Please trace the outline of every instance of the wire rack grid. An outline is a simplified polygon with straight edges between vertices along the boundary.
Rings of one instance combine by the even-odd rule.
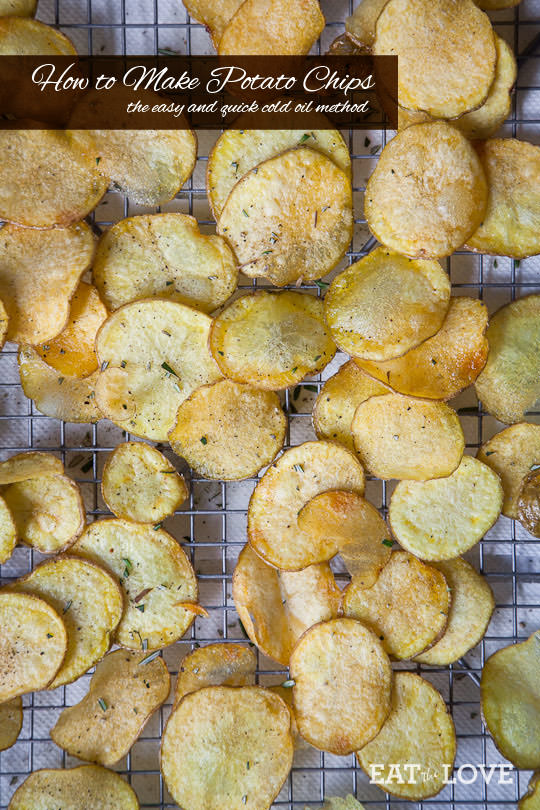
[[[440,690],[452,713],[459,741],[456,766],[505,763],[482,724],[479,705],[479,676],[486,657],[499,648],[523,639],[540,626],[540,542],[503,516],[468,557],[488,579],[495,594],[496,610],[484,641],[456,665],[444,668],[405,664],[397,666],[420,672]],[[180,460],[172,459],[190,482],[190,499],[165,525],[190,555],[200,583],[200,600],[210,612],[210,619],[197,619],[185,638],[162,653],[171,673],[176,676],[182,657],[196,646],[230,640],[246,643],[231,597],[231,577],[238,554],[245,541],[246,506],[257,479],[231,483],[211,482],[193,476]],[[155,54],[160,48],[185,53],[213,53],[206,28],[189,19],[180,0],[41,0],[37,17],[70,35],[80,53]],[[58,454],[83,491],[89,522],[108,513],[100,495],[101,470],[108,452],[130,436],[106,421],[91,426],[67,424],[42,416],[24,396],[19,385],[15,346],[6,346],[0,357],[0,457],[31,448],[45,449]],[[404,802],[386,795],[357,767],[353,757],[336,757],[305,746],[296,753],[292,773],[274,805],[282,810],[318,804],[325,796],[352,793],[371,810],[424,807],[501,809],[512,807],[525,791],[529,774],[512,770],[506,784],[477,778],[474,782],[450,784],[435,798],[419,803]],[[69,767],[79,763],[54,746],[48,733],[64,706],[74,704],[87,692],[89,674],[74,683],[53,692],[37,693],[24,698],[24,727],[16,745],[0,754],[0,810],[6,809],[13,792],[29,773],[42,767]],[[492,14],[495,29],[522,56],[511,116],[501,134],[540,143],[540,0],[524,0],[521,6]],[[540,258],[518,261],[459,252],[446,261],[455,294],[483,298],[491,313],[504,303],[540,289]],[[161,734],[170,709],[171,699],[149,722],[128,756],[116,766],[137,791],[142,808],[176,808],[160,777],[158,756]],[[344,265],[358,259],[374,246],[362,215],[365,184],[387,139],[385,132],[345,132],[353,162],[355,221],[354,239]],[[289,418],[286,446],[294,445],[313,437],[310,415],[319,387],[346,359],[340,354],[322,374],[283,394],[283,403]],[[199,132],[199,154],[195,172],[177,198],[161,210],[194,214],[205,231],[211,232],[214,226],[205,195],[206,158],[217,133]],[[458,409],[470,453],[503,426],[484,412],[470,389],[451,403]],[[156,211],[134,205],[121,194],[109,192],[91,217],[96,228],[103,230],[125,216]],[[316,48],[321,53],[344,28],[344,19],[352,12],[353,0],[321,0],[327,25]],[[38,552],[21,546],[0,570],[1,585],[27,572],[42,559]],[[287,676],[284,670],[258,652],[258,681],[263,684],[279,683]],[[367,486],[367,497],[386,514],[393,484],[370,479]],[[265,285],[244,278],[243,287]],[[338,582],[346,579],[344,572],[336,567]],[[321,288],[312,284],[309,291],[320,296]],[[540,423],[540,411],[527,417]]]

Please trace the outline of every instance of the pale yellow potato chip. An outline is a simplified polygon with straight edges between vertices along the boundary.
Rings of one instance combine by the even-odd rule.
[[[0,299],[0,350],[3,346],[7,338],[8,330],[8,325],[9,317],[5,307],[2,301]]]
[[[76,680],[98,662],[110,647],[112,634],[121,620],[124,606],[123,593],[116,580],[102,568],[90,562],[73,557],[59,556],[45,562],[34,569],[31,573],[9,586],[15,593],[27,593],[43,599],[53,607],[64,622],[67,634],[67,649],[63,663],[49,687],[53,689]]]
[[[338,755],[346,755],[363,747],[378,733],[389,713],[392,673],[390,662],[379,640],[369,629],[359,622],[349,618],[342,618],[318,624],[306,631],[297,644],[290,658],[290,674],[293,681],[293,703],[297,725],[304,739],[316,748]]]
[[[518,803],[518,810],[540,810],[540,775],[537,771],[531,778],[528,787],[527,793],[522,797]]]
[[[221,480],[237,480],[255,476],[264,467],[271,463],[283,445],[287,427],[287,419],[283,411],[277,394],[226,379],[196,389],[179,407],[175,426],[169,431],[169,441],[174,452],[183,457],[198,474],[207,478]]]
[[[242,272],[249,277],[264,277],[277,286],[318,279],[332,270],[344,256],[352,237],[353,223],[351,182],[348,176],[327,156],[310,148],[300,146],[263,162],[240,179],[227,198],[217,224],[218,233],[225,237],[235,252]]]
[[[196,603],[198,592],[197,581],[192,567],[186,555],[175,539],[157,525],[140,524],[118,519],[97,520],[89,526],[73,548],[74,553],[102,565],[117,577],[124,592],[125,601],[124,614],[115,632],[114,639],[119,645],[136,650],[155,650],[177,641],[191,625],[195,618],[195,612],[177,605],[180,601]]]
[[[334,537],[317,541],[298,527],[298,515],[303,506],[319,493],[333,489],[349,490],[363,496],[365,480],[363,468],[355,456],[343,446],[329,442],[319,441],[305,443],[287,450],[263,475],[252,494],[248,511],[248,536],[250,545],[261,558],[273,566],[284,570],[297,571],[310,565],[331,559],[338,552],[338,545]]]
[[[499,475],[503,487],[504,495],[502,513],[511,518],[517,518],[518,500],[523,479],[540,464],[540,425],[523,422],[511,426],[498,433],[482,445],[477,454],[477,458]]]
[[[355,362],[360,369],[399,393],[429,399],[451,399],[474,382],[485,365],[488,355],[489,346],[485,335],[488,322],[487,308],[480,300],[464,297],[452,297],[447,315],[439,331],[433,336],[399,358],[375,362],[355,357]]]
[[[16,454],[5,460],[0,463],[0,487],[18,482],[50,475],[62,475],[64,471],[64,466],[62,460],[51,453],[47,453],[38,451],[30,451]]]
[[[148,654],[126,650],[116,650],[103,658],[97,665],[87,693],[80,702],[63,710],[50,733],[51,739],[71,756],[101,765],[112,766],[125,756],[140,735],[148,719],[166,700],[170,687],[170,677],[163,659],[159,658],[143,663]]]
[[[50,684],[62,664],[67,648],[67,636],[63,621],[53,608],[43,600],[27,594],[11,593],[4,590],[0,594],[0,704],[28,692],[42,690]]]
[[[17,697],[6,702],[0,703],[0,752],[10,748],[16,742],[22,728],[23,720],[23,710],[21,697]]]
[[[440,258],[450,255],[466,241],[482,222],[487,205],[488,186],[482,165],[474,148],[465,136],[448,123],[440,121],[411,126],[399,132],[384,148],[366,187],[364,210],[369,228],[378,240],[399,253],[418,258]]]
[[[382,729],[375,739],[356,754],[359,765],[385,792],[409,800],[422,800],[438,794],[444,787],[452,771],[457,745],[453,720],[441,695],[428,681],[411,672],[396,672],[392,695],[392,710]]]
[[[8,810],[50,810],[51,804],[61,802],[62,810],[102,810],[139,810],[140,806],[135,793],[130,785],[115,772],[96,765],[85,765],[70,769],[46,769],[32,772],[13,795]]]
[[[351,15],[346,20],[345,25],[346,31],[354,37],[359,42],[367,46],[372,46],[375,41],[377,20],[388,0],[362,0]]]
[[[107,367],[103,363],[104,369],[98,373],[94,384],[96,404],[99,412],[108,419],[117,422],[124,422],[128,420],[133,420],[137,411],[137,405],[133,390],[134,379],[144,378],[142,374],[137,374],[137,370],[133,369],[127,371],[120,367]]]
[[[183,476],[177,473],[170,461],[154,447],[141,442],[126,442],[117,446],[105,463],[102,478],[102,492],[103,498],[108,507],[117,517],[142,523],[158,523],[174,513],[190,494]]]
[[[352,424],[352,433],[356,450],[367,471],[382,479],[404,479],[422,481],[448,476],[457,468],[462,458],[465,446],[464,436],[457,413],[443,402],[424,400],[393,393],[372,397],[359,405],[356,409]]]
[[[499,476],[483,463],[469,456],[464,456],[457,469],[448,477],[425,481],[401,481],[392,494],[389,510],[389,520],[392,531],[401,546],[422,559],[430,561],[448,560],[457,557],[474,546],[494,524],[500,514],[503,500],[503,491]]]
[[[16,9],[3,11],[0,7],[0,16],[6,19],[0,19],[0,55],[43,55],[76,56],[77,52],[71,40],[60,31],[36,20],[25,18],[34,12],[36,3],[26,0],[25,4],[28,8],[27,14],[16,14]],[[13,1],[7,5],[22,5]]]
[[[525,529],[535,537],[540,537],[540,474],[537,467],[535,471],[529,473],[525,478],[522,483],[517,501],[517,513],[518,519]]]
[[[56,228],[44,231],[31,228],[22,228],[12,225],[5,225],[0,232],[0,294],[9,318],[7,339],[19,343],[41,343],[53,338],[61,332],[68,320],[71,300],[76,290],[82,275],[91,264],[94,252],[94,239],[90,227],[83,222],[68,228]]]
[[[505,305],[491,317],[486,335],[488,340],[490,349],[486,366],[477,379],[475,385],[477,395],[488,412],[499,420],[508,424],[520,422],[527,411],[533,408],[540,397],[540,295],[530,295]]]
[[[290,710],[280,697],[270,691],[254,686],[235,687],[211,686],[185,695],[169,719],[163,735],[161,751],[161,770],[170,793],[183,810],[233,810],[267,810],[279,792],[289,773],[293,757]]]
[[[324,29],[325,22],[318,0],[297,0],[293,5],[287,0],[246,0],[239,8],[225,29],[219,42],[218,53],[223,56],[236,55],[298,55],[308,53]]]
[[[214,46],[217,49],[222,36],[227,26],[234,15],[239,8],[243,4],[244,0],[222,0],[218,3],[213,0],[185,0],[184,5],[191,17],[204,24],[210,32]]]
[[[175,708],[185,695],[208,686],[250,686],[255,684],[255,676],[257,664],[257,658],[254,652],[250,647],[239,644],[225,642],[217,644],[211,644],[195,649],[184,658],[181,662],[175,689],[174,702]]]
[[[6,562],[12,554],[17,542],[17,531],[16,526],[10,511],[4,499],[0,496],[0,564]]]
[[[484,722],[493,738],[495,744],[502,755],[520,769],[532,770],[540,767],[540,683],[538,676],[540,665],[540,631],[536,631],[524,642],[502,648],[488,658],[483,668],[481,682],[481,703]]]
[[[37,7],[37,0],[0,0],[0,16],[15,16],[28,17],[34,15]]]
[[[264,654],[287,666],[293,649],[300,636],[310,627],[320,622],[338,617],[341,594],[328,563],[321,563],[307,567],[300,571],[281,571],[265,563],[247,544],[240,554],[234,573],[232,593],[236,609],[248,636]]]

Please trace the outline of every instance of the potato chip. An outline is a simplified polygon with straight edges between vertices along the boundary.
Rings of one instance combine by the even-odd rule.
[[[16,526],[10,511],[4,499],[0,496],[0,564],[6,562],[12,554],[17,542],[17,531]]]
[[[61,459],[52,454],[38,451],[31,451],[16,454],[5,460],[0,462],[0,487],[18,482],[50,475],[62,475],[64,471],[64,466]]]
[[[317,623],[338,617],[341,594],[328,563],[309,566],[300,571],[281,571],[265,563],[247,544],[240,554],[234,573],[232,594],[237,612],[249,637],[264,654],[287,666],[294,646],[305,630]]]
[[[234,121],[234,129],[228,129],[219,137],[210,154],[207,167],[207,194],[215,219],[219,218],[230,193],[238,181],[260,164],[286,151],[303,144],[329,158],[350,177],[351,173],[351,161],[349,151],[341,134],[337,129],[332,129],[329,121],[323,114],[316,114],[316,120],[320,119],[321,128],[305,132],[290,129],[276,130],[251,129],[248,125],[253,124],[253,115],[243,114]]]
[[[168,697],[170,686],[170,677],[163,659],[157,658],[143,663],[148,654],[126,650],[117,650],[105,656],[97,666],[90,682],[89,691],[79,703],[64,709],[50,733],[52,741],[71,755],[87,761],[110,766],[116,763],[126,755],[141,733],[147,721],[154,712]]]
[[[399,55],[398,98],[401,106],[411,110],[421,110],[436,118],[455,118],[482,105],[487,97],[494,78],[497,57],[493,30],[489,18],[470,0],[464,0],[450,6],[443,0],[389,0],[377,19],[373,53],[377,55]]]
[[[517,517],[521,524],[535,537],[540,537],[540,474],[537,469],[526,476],[522,483],[517,501]]]
[[[456,470],[448,477],[425,481],[401,481],[392,494],[389,511],[389,520],[392,531],[401,546],[422,559],[432,561],[453,559],[473,547],[493,525],[500,514],[503,498],[502,487],[498,475],[483,463],[465,455]]]
[[[37,0],[0,0],[0,16],[17,16],[26,17],[33,16],[35,13],[37,5]]]
[[[361,748],[378,733],[389,713],[392,672],[389,660],[379,640],[369,629],[359,622],[347,617],[318,624],[306,631],[297,644],[290,658],[290,676],[294,680],[293,699],[295,715],[300,733],[314,747],[339,755],[346,755]]]
[[[530,295],[510,303],[499,310],[490,319],[487,334],[490,349],[486,366],[477,379],[475,385],[477,395],[488,412],[500,421],[510,424],[519,422],[523,419],[525,412],[534,407],[540,396],[540,295]]]
[[[10,748],[16,742],[22,728],[23,720],[23,710],[21,697],[17,697],[4,703],[0,703],[0,752]]]
[[[111,635],[121,620],[124,606],[123,593],[116,580],[100,567],[81,559],[66,557],[56,557],[41,564],[29,574],[11,585],[9,589],[19,593],[27,593],[46,600],[62,618],[67,632],[67,650],[63,663],[49,688],[53,689],[75,680],[90,669],[108,651],[111,641]]]
[[[103,470],[102,481],[102,492],[103,498],[108,507],[117,517],[142,523],[158,523],[174,513],[190,494],[183,477],[175,469],[168,459],[155,448],[141,442],[126,442],[117,446],[107,460]]]
[[[239,8],[243,4],[244,0],[223,0],[216,4],[214,0],[185,0],[184,5],[190,16],[205,25],[211,35],[214,46],[217,49],[222,36],[227,26],[234,15]]]
[[[240,179],[229,195],[217,223],[217,231],[227,239],[235,252],[242,272],[249,277],[264,277],[277,286],[318,279],[332,270],[342,259],[352,238],[353,224],[351,183],[349,177],[327,156],[310,148],[302,146],[265,161]]]
[[[271,565],[284,570],[297,571],[310,565],[331,559],[338,551],[337,541],[332,538],[318,542],[298,527],[298,515],[303,506],[319,493],[334,489],[348,490],[363,495],[365,479],[363,468],[354,455],[345,448],[330,442],[319,441],[303,443],[286,451],[263,475],[252,494],[248,511],[248,535],[250,544],[257,554]]]
[[[201,387],[192,393],[179,407],[176,424],[169,434],[169,441],[174,452],[183,457],[198,474],[207,478],[221,480],[236,480],[256,476],[259,470],[271,463],[283,445],[287,427],[287,419],[283,411],[277,394],[227,380],[223,380]]]
[[[325,20],[321,12],[318,0],[298,0],[292,5],[286,0],[246,0],[239,8],[225,29],[219,42],[218,53],[223,56],[238,55],[299,55],[308,53],[324,29]]]
[[[451,593],[451,602],[447,626],[441,639],[433,647],[414,658],[421,663],[442,666],[454,663],[480,642],[486,631],[495,606],[494,596],[486,579],[478,573],[464,558],[458,558],[437,563],[432,566],[443,573]]]
[[[362,581],[358,586],[355,576],[344,591],[342,608],[344,615],[359,620],[376,634],[386,652],[396,660],[411,658],[427,649],[443,635],[447,624],[450,605],[450,595],[444,575],[435,568],[422,562],[407,552],[397,551],[392,553],[390,559],[373,585],[366,588]]]
[[[58,228],[45,231],[6,225],[0,230],[0,295],[9,317],[7,339],[19,343],[40,343],[50,340],[60,333],[66,324],[70,310],[70,300],[74,294],[81,276],[90,265],[94,251],[94,240],[90,227],[83,222],[68,228]]]
[[[0,299],[0,350],[3,346],[7,338],[9,317],[5,307],[2,301]]]
[[[132,217],[121,221],[106,232],[100,240],[93,268],[94,281],[108,307],[113,310],[133,300],[156,296],[188,305],[205,312],[210,312],[225,303],[237,286],[238,272],[232,251],[220,236],[200,234],[198,223],[193,217],[178,213],[170,213]]]
[[[248,383],[263,389],[279,390],[295,384],[306,376],[318,373],[330,362],[336,350],[325,321],[322,301],[314,296],[294,291],[275,291],[262,290],[238,298],[226,307],[212,323],[209,340],[210,350],[224,375],[240,383]]]
[[[413,126],[401,131],[384,147],[378,163],[367,184],[364,209],[369,228],[378,240],[399,253],[418,258],[441,258],[451,254],[464,243],[483,221],[488,195],[487,183],[481,163],[473,147],[466,137],[447,122],[433,122]],[[399,0],[391,0],[392,5]]]
[[[457,468],[463,455],[465,444],[463,432],[456,412],[443,402],[423,400],[392,393],[373,397],[358,405],[351,425],[355,448],[365,468],[374,475],[383,479],[397,478],[421,481],[448,476]]]
[[[0,55],[43,55],[76,56],[77,52],[72,42],[60,31],[36,20],[26,18],[27,14],[15,16],[11,10],[8,16],[0,11],[0,17],[6,17],[0,20]],[[26,3],[30,15],[35,9],[36,2]]]
[[[478,146],[478,151],[488,182],[488,200],[486,212],[477,230],[467,238],[467,248],[482,253],[501,255],[519,259],[540,253],[540,147],[518,139],[492,139]]]
[[[291,721],[289,710],[281,698],[269,691],[255,686],[236,687],[211,686],[186,695],[172,714],[164,732],[161,751],[161,769],[168,789],[176,802],[185,810],[244,810],[267,810],[279,792],[289,773],[293,757],[293,743],[290,731]]]
[[[125,607],[122,619],[115,633],[115,642],[130,649],[156,650],[174,642],[183,636],[195,618],[195,613],[177,605],[180,601],[196,603],[198,590],[196,578],[189,560],[176,540],[159,526],[135,523],[119,519],[97,520],[89,526],[73,548],[73,552],[104,566],[118,578],[125,595]]]
[[[62,810],[102,810],[139,810],[140,806],[135,793],[129,784],[115,772],[95,765],[84,765],[69,769],[45,769],[32,772],[15,792],[9,805],[9,810],[49,810],[52,805],[60,802]]]
[[[255,684],[255,676],[257,664],[257,657],[251,648],[245,645],[225,642],[226,643],[212,644],[195,649],[182,660],[175,689],[174,706],[175,708],[185,695],[208,686],[250,686]]]
[[[359,42],[367,46],[372,46],[375,40],[377,19],[388,1],[389,0],[362,0],[359,4],[352,15],[347,18],[345,24],[346,31],[354,37]]]
[[[43,600],[27,594],[10,593],[3,590],[0,595],[0,703],[6,702],[17,696],[46,688],[51,682],[62,664],[67,649],[67,636],[63,621],[51,606]]]
[[[493,654],[486,662],[482,671],[481,686],[481,703],[484,721],[498,749],[502,755],[517,767],[528,770],[540,768],[540,683],[538,677],[540,665],[540,631],[535,631],[526,642],[505,647]]]
[[[448,276],[438,262],[427,260],[411,260],[380,246],[346,269],[334,279],[324,299],[326,318],[336,344],[344,351],[356,357],[378,361],[399,357],[439,331],[448,311],[451,286]]]
[[[540,464],[540,425],[523,422],[511,426],[498,433],[482,445],[476,457],[499,475],[503,487],[504,495],[502,513],[511,518],[518,518],[518,501],[523,480],[531,472]]]
[[[389,794],[410,800],[422,800],[435,795],[442,790],[451,774],[456,752],[456,736],[452,718],[441,695],[429,682],[418,675],[410,672],[396,672],[392,697],[392,710],[382,729],[375,739],[356,754],[358,763],[376,784]]]
[[[355,362],[360,369],[399,393],[429,399],[451,399],[474,382],[485,365],[489,348],[485,335],[488,321],[487,307],[480,300],[464,297],[452,297],[447,315],[439,331],[432,337],[399,358],[377,362],[355,358]]]
[[[522,797],[518,803],[518,810],[539,810],[540,806],[540,775],[537,771],[532,777],[529,783],[527,793]]]
[[[168,432],[174,425],[179,404],[194,390],[200,386],[218,380],[221,376],[207,346],[211,320],[207,315],[178,303],[157,299],[149,299],[125,305],[110,316],[99,331],[96,340],[96,350],[101,371],[110,374],[110,369],[115,369],[112,385],[105,396],[98,383],[96,390],[97,402],[104,415],[130,433],[155,441],[167,441]],[[118,394],[126,394],[125,400],[118,400]]]

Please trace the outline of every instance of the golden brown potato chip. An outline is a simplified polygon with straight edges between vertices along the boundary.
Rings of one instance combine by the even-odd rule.
[[[287,667],[294,646],[305,630],[317,623],[337,617],[341,595],[328,562],[309,566],[300,571],[281,571],[265,563],[247,544],[240,554],[234,573],[232,594],[237,612],[249,637],[265,654]]]
[[[448,476],[457,468],[463,455],[465,444],[463,432],[456,412],[443,402],[423,400],[392,393],[373,397],[358,405],[352,423],[352,433],[356,450],[366,469],[375,476],[384,479],[394,478],[421,481]]]
[[[239,8],[225,29],[219,42],[218,53],[225,56],[234,55],[298,55],[308,53],[324,29],[325,20],[321,12],[318,0],[298,0],[292,5],[286,0],[246,0]]]
[[[377,19],[388,1],[389,0],[362,0],[359,4],[352,15],[347,18],[345,23],[346,31],[354,37],[359,42],[367,46],[372,46],[375,40]]]
[[[518,810],[540,810],[540,775],[537,771],[532,777],[529,783],[527,793],[522,797],[518,803]]]
[[[410,800],[422,800],[435,795],[443,789],[452,771],[456,750],[456,736],[452,718],[440,693],[426,680],[411,672],[396,672],[392,695],[392,710],[382,729],[375,739],[356,754],[359,764],[375,783],[390,794]]]
[[[53,608],[43,600],[30,595],[1,591],[0,599],[0,704],[28,692],[44,689],[50,684],[62,664],[67,648],[67,636],[63,621]]]
[[[530,295],[523,298],[513,301],[496,312],[490,320],[486,336],[489,343],[489,353],[487,363],[475,383],[476,393],[487,411],[501,421],[510,424],[521,421],[526,411],[533,408],[540,396],[540,295]]]
[[[62,618],[67,632],[67,650],[63,663],[49,687],[53,689],[75,680],[90,669],[108,651],[111,641],[111,635],[121,620],[124,606],[123,593],[116,580],[100,567],[84,560],[66,556],[53,558],[41,564],[29,574],[11,585],[10,589],[18,593],[27,593],[46,600]]]
[[[6,562],[12,554],[17,542],[17,531],[16,526],[10,511],[4,499],[0,496],[0,564]]]
[[[389,511],[389,521],[393,534],[403,547],[420,558],[431,561],[447,560],[457,557],[474,546],[494,524],[500,513],[504,496],[499,476],[484,464],[469,456],[464,456],[456,470],[448,477],[425,481],[401,481],[392,494]]]
[[[175,708],[185,695],[207,686],[250,686],[255,684],[255,676],[257,664],[256,655],[250,647],[244,645],[224,642],[226,643],[212,644],[195,649],[182,660],[175,689],[174,706]]]
[[[118,578],[125,595],[125,607],[122,619],[115,633],[115,642],[130,649],[156,650],[172,643],[182,637],[195,618],[195,612],[176,605],[181,601],[196,603],[198,591],[196,578],[189,560],[176,540],[157,525],[140,524],[118,519],[97,520],[89,526],[73,548],[73,552],[104,566]]]
[[[52,454],[38,451],[17,453],[4,461],[0,462],[0,487],[18,482],[50,475],[62,475],[64,471],[64,466],[61,459]]]
[[[351,183],[349,177],[327,156],[310,148],[302,146],[265,161],[241,178],[228,196],[217,225],[218,232],[227,239],[235,252],[242,272],[249,277],[264,277],[277,286],[321,278],[332,270],[344,256],[352,237],[353,223]]]
[[[76,56],[77,52],[72,42],[60,31],[36,20],[25,18],[27,14],[17,16],[11,11],[8,16],[0,10],[0,16],[6,16],[5,20],[0,18],[0,55],[43,55]],[[28,14],[32,13],[35,9],[35,2],[25,3],[30,6]]]
[[[486,212],[477,230],[467,238],[467,248],[482,253],[508,256],[519,259],[540,253],[540,147],[518,139],[492,139],[478,146],[478,151],[488,182],[488,200]]]
[[[50,733],[52,741],[71,755],[87,761],[109,766],[113,765],[126,755],[141,733],[147,721],[154,712],[168,697],[170,686],[170,677],[163,659],[159,658],[143,663],[148,654],[126,650],[117,650],[105,656],[97,666],[90,682],[89,691],[79,703],[64,709]]]
[[[207,478],[222,480],[236,480],[256,476],[259,470],[271,463],[283,445],[287,427],[287,419],[283,411],[277,394],[227,380],[222,380],[215,383],[198,388],[179,407],[175,425],[169,433],[169,441],[174,452],[183,457],[198,474]]]
[[[108,507],[117,517],[142,523],[158,523],[174,513],[177,508],[185,501],[189,494],[184,478],[175,469],[168,459],[155,448],[141,442],[126,442],[117,446],[107,460],[103,470],[102,481],[102,492],[103,498]]]
[[[488,195],[487,183],[481,163],[473,147],[466,137],[448,123],[439,121],[412,126],[399,132],[383,149],[378,163],[368,182],[365,195],[365,215],[370,229],[378,240],[399,253],[418,258],[439,258],[450,255],[467,240],[483,221]]]
[[[427,260],[411,260],[380,246],[346,269],[334,279],[324,299],[325,315],[336,344],[344,351],[356,357],[378,361],[399,357],[438,332],[448,311],[451,287],[449,277],[438,262]]]
[[[21,697],[17,697],[6,702],[0,703],[0,752],[10,748],[16,742],[21,730],[23,722],[23,710]]]
[[[291,720],[289,709],[279,696],[267,690],[254,686],[239,687],[211,686],[186,695],[172,713],[164,732],[161,751],[161,769],[168,789],[176,802],[185,810],[244,810],[267,810],[279,792],[289,773],[293,757],[293,742],[290,730]]]
[[[234,15],[239,8],[243,4],[244,0],[222,0],[218,3],[213,0],[185,0],[184,5],[190,16],[202,23],[207,27],[212,38],[213,43],[216,50],[227,26]]]
[[[480,300],[464,297],[452,297],[447,315],[440,330],[432,337],[399,358],[377,362],[356,358],[355,363],[365,372],[399,393],[429,399],[451,399],[475,381],[487,361],[489,346],[485,336],[488,320],[487,308]]]
[[[53,338],[61,332],[67,322],[70,310],[70,301],[76,290],[81,276],[91,263],[94,251],[94,238],[88,224],[79,223],[68,228],[57,228],[46,231],[7,225],[0,230],[0,295],[9,317],[7,338],[17,343],[41,343]]]
[[[533,769],[540,767],[540,682],[538,676],[540,669],[540,631],[535,631],[526,642],[505,647],[493,654],[486,662],[482,671],[481,686],[481,702],[484,721],[499,751],[518,768]]]
[[[504,492],[504,498],[502,513],[511,518],[517,518],[518,512],[517,504],[523,479],[540,464],[540,425],[523,422],[511,426],[498,433],[482,445],[477,454],[477,458],[497,473],[500,477]]]
[[[540,537],[540,474],[537,469],[526,476],[522,483],[517,501],[517,517],[521,524],[535,537]]]
[[[7,338],[8,330],[8,325],[9,317],[5,307],[2,301],[0,299],[0,350],[3,346]]]
[[[290,658],[290,676],[294,680],[293,695],[294,711],[300,733],[312,746],[339,755],[346,755],[361,748],[378,733],[389,713],[392,672],[388,657],[376,636],[360,622],[346,617],[318,624],[306,631],[297,644]]]
[[[294,291],[260,291],[240,297],[227,306],[212,323],[209,340],[210,350],[224,375],[238,382],[251,384],[259,388],[277,390],[293,385],[308,375],[316,374],[324,368],[335,354],[336,349],[325,321],[322,301],[317,297]]]
[[[139,810],[140,806],[135,793],[129,784],[116,773],[96,765],[84,765],[70,769],[45,769],[32,772],[14,794],[9,805],[9,810],[50,810],[53,804],[61,803],[62,810],[105,810]]]
[[[37,0],[0,0],[0,16],[17,16],[26,17],[33,16],[35,13],[37,5]]]
[[[365,479],[363,468],[354,455],[345,448],[330,442],[317,441],[305,443],[287,450],[263,475],[252,494],[248,511],[248,535],[250,544],[257,554],[271,565],[284,570],[297,571],[310,565],[331,559],[338,551],[337,541],[332,538],[317,542],[298,527],[298,515],[303,506],[319,493],[333,489],[349,490],[363,495]]]

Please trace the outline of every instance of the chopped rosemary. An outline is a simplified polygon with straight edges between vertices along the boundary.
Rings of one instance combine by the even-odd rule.
[[[97,701],[99,705],[103,712],[104,712],[107,710],[108,706],[106,702],[103,698],[99,697]]]
[[[393,545],[393,541],[389,539],[383,539],[382,542],[382,544],[386,546],[391,548]]]
[[[207,438],[204,436],[203,435],[200,439],[200,442],[204,445],[208,444],[207,443]]]
[[[169,375],[173,375],[178,378],[178,374],[170,367],[168,363],[164,362],[160,365]]]
[[[157,650],[144,658],[139,664],[139,666],[145,665],[145,664],[149,663],[154,660],[159,656],[161,651]]]
[[[287,688],[291,688],[295,686],[295,680],[291,679],[287,679],[289,680],[285,680],[281,685],[282,687]]]
[[[130,574],[132,570],[133,566],[131,561],[127,558],[122,558],[122,560],[125,566],[123,576],[127,578]]]

